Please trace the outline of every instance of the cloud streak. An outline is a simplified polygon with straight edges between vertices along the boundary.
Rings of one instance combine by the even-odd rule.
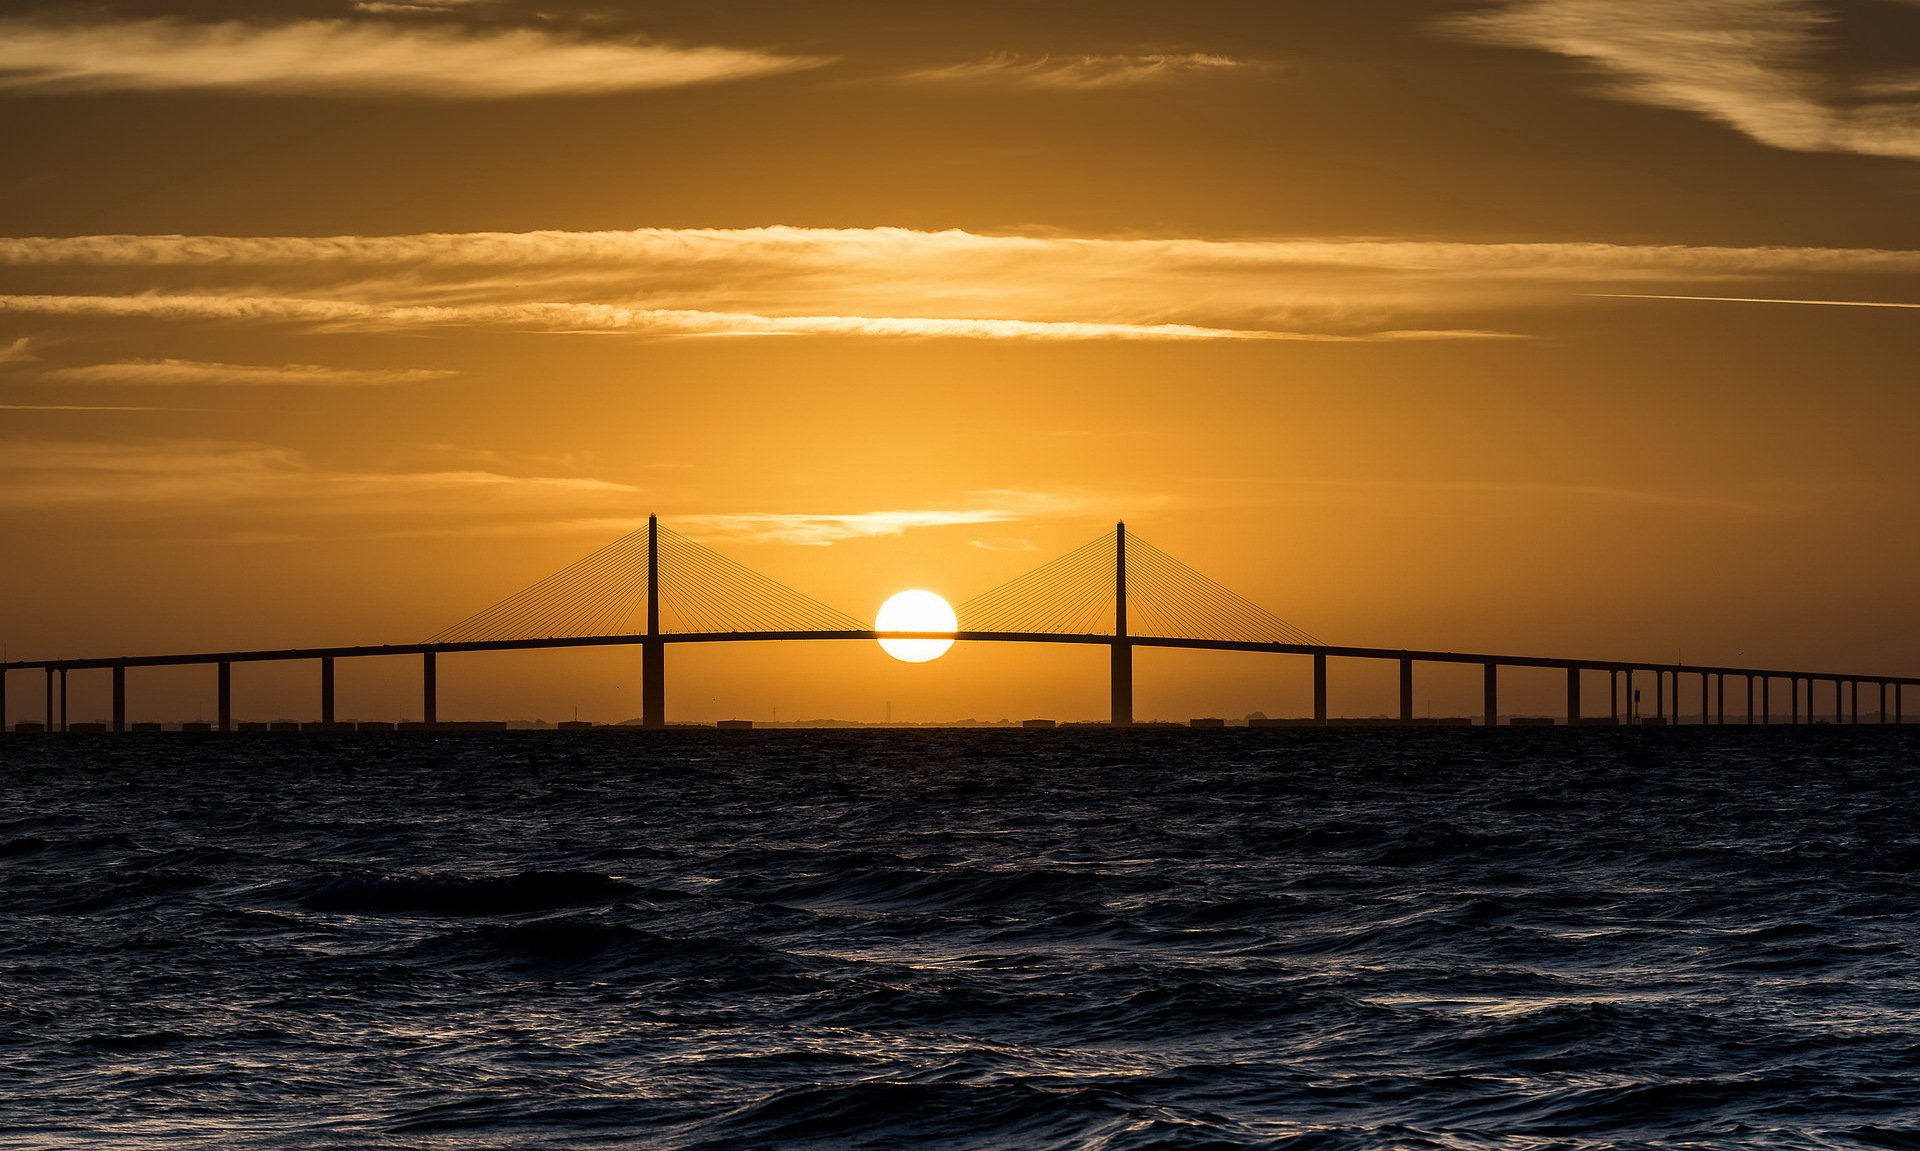
[[[538,30],[476,31],[441,25],[405,26],[378,21],[312,20],[278,24],[230,23],[195,24],[172,20],[54,23],[30,19],[0,20],[0,89],[64,92],[205,90],[316,96],[400,96],[448,101],[591,95],[743,80],[816,67],[825,60],[718,47],[690,47],[566,38]]]
[[[1097,90],[1152,86],[1268,69],[1267,65],[1217,55],[1196,53],[1159,53],[1153,54],[1023,58],[1004,54],[978,61],[907,72],[901,79],[916,83],[1063,90]]]
[[[1920,76],[1900,75],[1853,83],[1825,74],[1815,65],[1831,16],[1806,0],[1512,0],[1503,9],[1451,18],[1445,26],[1465,36],[1501,45],[1539,49],[1591,63],[1614,80],[1608,92],[1624,100],[1697,113],[1771,147],[1804,152],[1840,152],[1920,160],[1920,104],[1905,98],[1920,89]]]
[[[1607,298],[1711,302],[1753,303],[1891,309],[1920,309],[1920,303],[1909,302],[1774,298],[1631,293],[1594,293]]]
[[[1356,335],[1328,333],[1225,329],[1183,324],[1148,324],[883,316],[785,316],[539,302],[519,305],[381,306],[299,298],[148,294],[139,296],[0,296],[0,312],[121,318],[302,323],[333,330],[396,330],[440,326],[486,326],[569,333],[626,333],[656,336],[792,335],[1049,341],[1125,340],[1132,341],[1186,341],[1229,340],[1345,343],[1518,338],[1500,332],[1392,330]],[[191,372],[162,369],[175,382],[187,382]],[[271,382],[314,382],[282,379]]]
[[[972,493],[976,506],[935,509],[901,509],[846,513],[737,513],[673,516],[673,527],[693,537],[726,542],[782,544],[817,547],[863,539],[896,537],[912,530],[946,527],[987,525],[1082,514],[1092,507],[1108,504],[1069,494],[1022,491],[987,491]]]
[[[1221,239],[989,234],[892,228],[819,229],[777,226],[756,228],[308,237],[97,236],[0,238],[0,267],[10,281],[97,282],[109,271],[142,271],[140,295],[68,295],[17,288],[0,299],[0,310],[28,314],[285,323],[359,329],[478,325],[545,331],[614,332],[657,336],[788,335],[1046,340],[1291,340],[1365,343],[1498,337],[1479,324],[1434,321],[1490,309],[1567,306],[1583,293],[1802,282],[1811,277],[1909,276],[1920,272],[1920,252],[1910,250],[1558,243],[1476,243],[1347,239]]]
[[[28,510],[50,510],[81,505],[184,511],[243,506],[273,506],[276,515],[381,514],[446,509],[515,512],[630,505],[637,488],[591,478],[511,475],[487,470],[384,472],[334,470],[313,466],[302,453],[265,444],[191,439],[167,439],[129,443],[67,442],[14,442],[0,456],[0,507]]]
[[[459,374],[453,371],[425,369],[358,369],[302,364],[271,366],[226,364],[170,359],[153,359],[58,368],[42,373],[38,379],[66,383],[150,386],[228,386],[373,387],[435,382]]]

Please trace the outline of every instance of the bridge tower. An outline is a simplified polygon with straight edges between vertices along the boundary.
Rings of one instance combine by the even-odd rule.
[[[650,514],[648,522],[647,549],[647,631],[642,643],[642,726],[646,728],[663,728],[665,724],[664,697],[664,642],[661,637],[659,607],[659,562],[657,517]]]
[[[1132,725],[1132,647],[1127,628],[1126,541],[1126,529],[1123,521],[1116,525],[1115,581],[1115,631],[1111,651],[1111,724],[1116,727]]]

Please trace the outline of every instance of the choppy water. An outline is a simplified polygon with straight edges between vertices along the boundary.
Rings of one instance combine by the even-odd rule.
[[[861,1148],[1920,1147],[1920,736],[1906,731],[675,732],[628,736],[13,739],[0,745],[0,1146]]]

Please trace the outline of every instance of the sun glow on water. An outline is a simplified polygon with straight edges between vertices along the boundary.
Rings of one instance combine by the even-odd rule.
[[[915,589],[900,592],[891,597],[880,607],[875,620],[875,631],[951,632],[957,629],[957,616],[945,598],[929,591]],[[878,641],[883,650],[896,659],[914,663],[926,662],[942,656],[953,644],[953,639],[883,639]]]

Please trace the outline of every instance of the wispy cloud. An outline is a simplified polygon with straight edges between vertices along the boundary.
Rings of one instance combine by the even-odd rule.
[[[1299,340],[1369,342],[1498,337],[1479,324],[1435,321],[1489,309],[1567,305],[1584,292],[1767,284],[1825,276],[1910,275],[1920,271],[1920,252],[1908,250],[1558,243],[1476,243],[1339,239],[1220,239],[991,234],[893,229],[772,228],[305,237],[115,236],[0,238],[0,265],[12,269],[11,281],[90,269],[144,269],[139,295],[57,295],[22,291],[0,298],[0,310],[23,313],[269,322],[369,329],[454,324],[657,335],[812,335],[1047,340]]]
[[[1598,483],[1529,481],[1424,479],[1418,480],[1319,478],[1259,479],[1258,484],[1280,491],[1292,490],[1299,500],[1323,502],[1332,491],[1393,501],[1408,492],[1481,498],[1492,496],[1515,501],[1544,501],[1671,509],[1681,511],[1764,516],[1801,514],[1811,507],[1806,497],[1815,485],[1808,483],[1780,483],[1762,491],[1714,491],[1641,488]]]
[[[335,330],[388,330],[435,326],[491,326],[573,333],[629,333],[658,336],[786,335],[1060,341],[1113,340],[1154,341],[1252,340],[1339,343],[1518,338],[1505,333],[1458,330],[1391,330],[1357,334],[1231,329],[1168,323],[1151,324],[893,316],[790,316],[540,302],[512,305],[384,306],[299,298],[147,294],[139,296],[0,296],[0,312],[131,318],[304,323]]]
[[[1920,158],[1920,103],[1897,98],[1913,94],[1920,77],[1906,75],[1851,82],[1822,70],[1818,60],[1831,14],[1807,0],[1511,0],[1501,9],[1451,18],[1445,26],[1482,41],[1544,50],[1592,63],[1615,80],[1609,92],[1625,100],[1699,113],[1772,147],[1805,152],[1844,152],[1911,159]]]
[[[0,19],[0,88],[64,91],[223,90],[329,96],[400,96],[452,100],[583,95],[743,80],[818,66],[825,60],[730,48],[576,39],[530,29],[479,31],[440,25],[397,24],[379,21],[313,20],[277,24],[211,23],[153,20],[56,23],[31,19]]]
[[[899,536],[912,529],[1005,522],[1020,517],[1007,509],[984,508],[976,509],[894,510],[853,513],[734,513],[675,517],[676,529],[696,538],[744,542],[823,546],[865,538]]]
[[[389,386],[439,381],[458,374],[447,370],[417,369],[361,369],[302,364],[267,366],[201,362],[171,359],[125,361],[54,369],[43,373],[39,379],[58,382],[150,386],[268,386],[347,387]]]
[[[1742,297],[1633,293],[1597,293],[1593,295],[1609,298],[1684,301],[1778,304],[1891,309],[1920,309],[1920,303],[1912,302],[1838,300],[1828,299],[1798,299],[1763,297]]]
[[[1149,54],[1064,57],[1046,56],[1026,58],[1003,53],[982,60],[913,71],[901,77],[910,82],[937,84],[970,84],[1037,89],[1092,90],[1146,86],[1269,69],[1268,65],[1218,55],[1195,53],[1153,53]]]
[[[1112,501],[1092,500],[1080,494],[999,490],[971,493],[970,506],[842,513],[733,513],[673,516],[674,529],[697,538],[738,542],[822,546],[862,539],[899,536],[911,530],[946,527],[987,525],[1085,514],[1090,507],[1105,507]]]
[[[0,507],[41,510],[86,505],[183,511],[240,505],[273,506],[276,516],[374,514],[461,509],[463,514],[548,512],[553,510],[630,505],[637,488],[593,478],[513,475],[481,470],[390,472],[330,469],[313,465],[302,453],[266,444],[192,439],[167,439],[126,443],[31,441],[10,443],[0,457]]]
[[[73,413],[86,412],[137,412],[192,411],[197,409],[145,406],[109,405],[7,404],[0,404],[0,410],[12,411],[59,412]]]
[[[33,361],[39,358],[30,351],[32,341],[31,337],[18,337],[5,346],[0,346],[0,365],[15,364]]]

